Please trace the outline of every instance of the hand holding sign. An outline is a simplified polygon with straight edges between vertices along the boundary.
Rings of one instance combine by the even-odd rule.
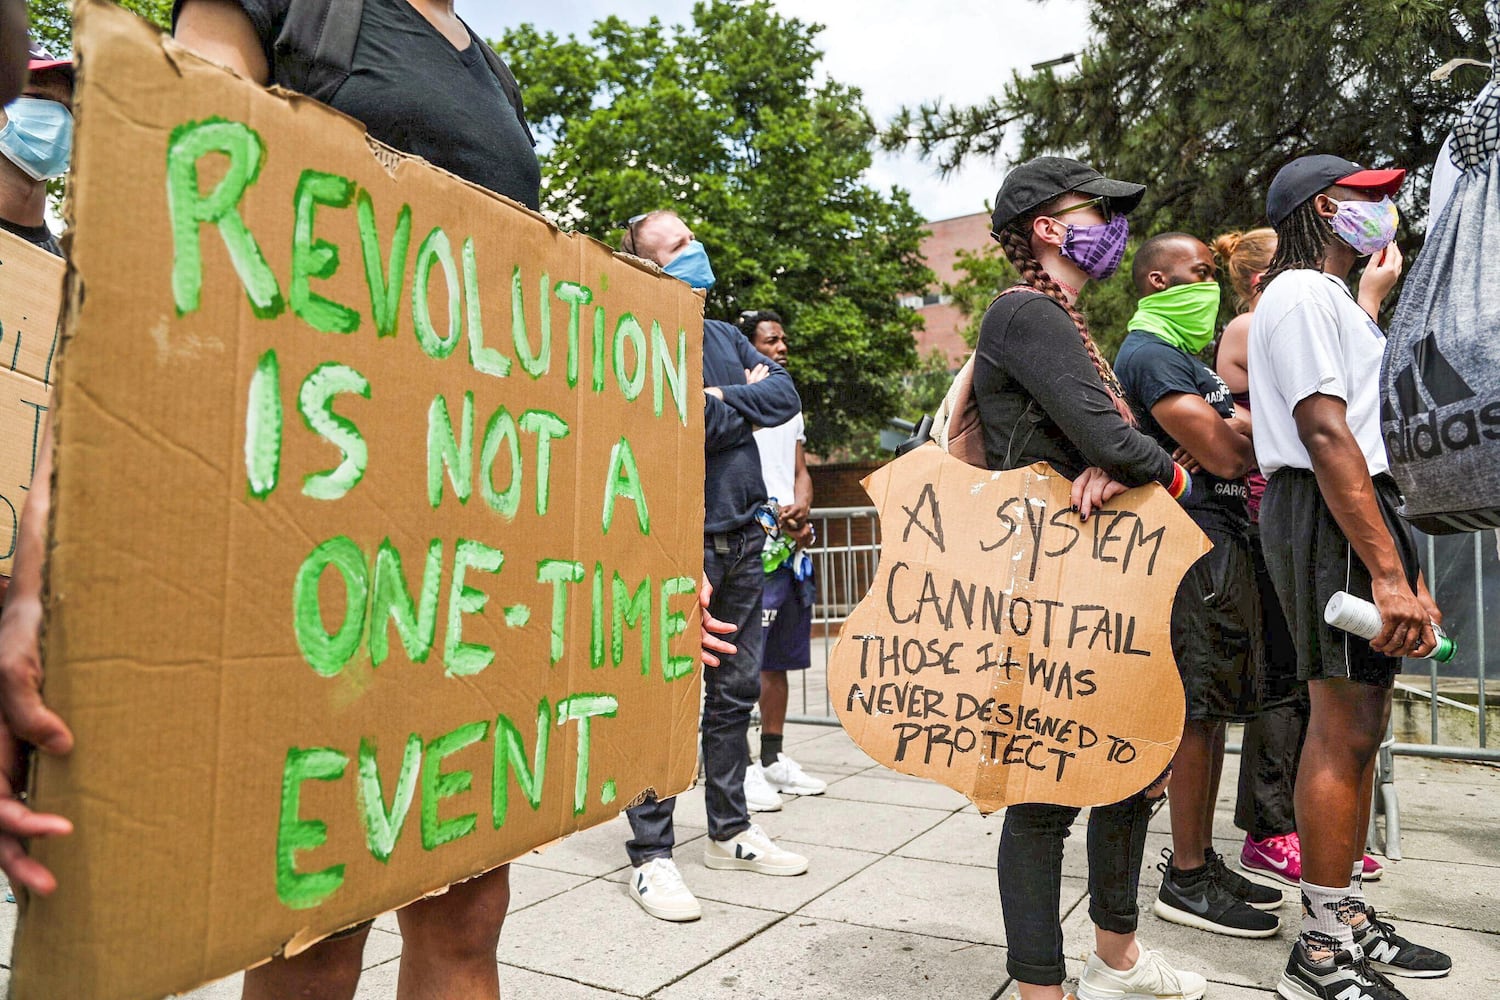
[[[843,726],[863,749],[886,767],[953,786],[987,814],[1017,801],[1088,805],[1116,802],[1147,786],[1167,769],[1180,739],[1186,708],[1169,638],[1170,608],[1182,575],[1211,545],[1186,514],[1158,487],[1134,490],[1083,522],[1072,508],[1070,482],[1043,464],[1000,474],[977,469],[929,445],[912,452],[871,475],[864,484],[882,514],[882,557],[872,588],[847,621],[829,663],[829,690]]]

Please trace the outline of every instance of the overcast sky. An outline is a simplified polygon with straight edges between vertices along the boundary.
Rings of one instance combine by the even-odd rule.
[[[1078,0],[930,0],[774,0],[781,13],[827,26],[819,38],[825,54],[823,68],[832,78],[860,88],[876,121],[884,121],[899,105],[937,97],[965,104],[999,92],[1014,70],[1082,48],[1087,36],[1086,2]],[[613,12],[639,24],[654,15],[669,24],[688,21],[693,0],[521,0],[505,4],[489,0],[457,0],[457,10],[481,36],[496,37],[508,26],[528,21],[560,35],[585,33],[594,20]],[[997,188],[1003,164],[980,160],[946,181],[916,156],[879,156],[867,179],[880,188],[900,185],[911,192],[915,206],[931,221],[982,210]]]

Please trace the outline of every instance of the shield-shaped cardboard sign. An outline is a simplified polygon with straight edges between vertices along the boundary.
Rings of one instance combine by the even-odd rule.
[[[974,467],[928,445],[889,464],[863,481],[881,516],[882,553],[874,584],[846,622],[828,665],[829,692],[843,726],[870,757],[897,771],[938,781],[966,795],[986,814],[1020,801],[1084,806],[1118,801],[1149,785],[1167,768],[1180,741],[1186,705],[1170,643],[1171,606],[1182,576],[1212,545],[1178,504],[1158,485],[1129,491],[1083,522],[1071,506],[1071,482],[1043,464],[999,474]]]

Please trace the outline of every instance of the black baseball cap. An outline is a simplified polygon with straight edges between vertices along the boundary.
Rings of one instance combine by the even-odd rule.
[[[996,196],[991,229],[998,233],[1009,223],[1062,194],[1072,192],[1108,198],[1113,211],[1127,213],[1135,208],[1144,194],[1145,186],[1106,178],[1097,171],[1078,161],[1066,157],[1042,156],[1017,166],[1007,174]]]
[[[1280,169],[1270,185],[1267,198],[1267,216],[1273,226],[1278,225],[1293,213],[1300,205],[1331,186],[1337,185],[1354,189],[1374,191],[1387,196],[1394,194],[1404,181],[1407,171],[1403,169],[1369,170],[1352,161],[1330,154],[1317,154],[1297,158]]]

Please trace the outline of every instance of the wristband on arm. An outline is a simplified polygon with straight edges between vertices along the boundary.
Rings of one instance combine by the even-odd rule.
[[[1190,495],[1192,491],[1192,482],[1190,474],[1182,465],[1173,462],[1173,475],[1171,483],[1167,488],[1170,495],[1175,499],[1181,500]]]

